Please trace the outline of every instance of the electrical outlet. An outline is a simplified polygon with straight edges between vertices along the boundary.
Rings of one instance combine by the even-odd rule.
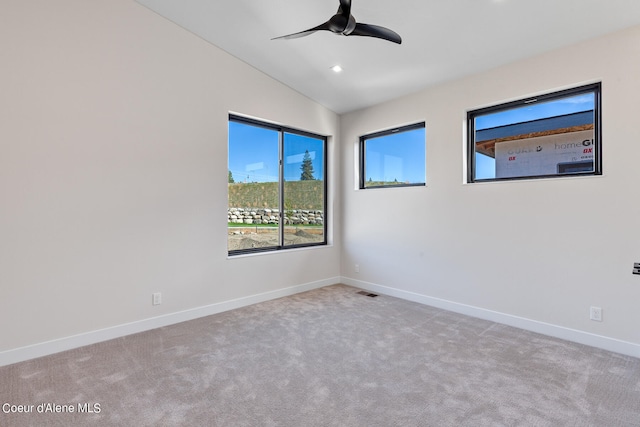
[[[360,269],[359,264],[355,264],[354,269],[355,272],[358,273],[360,272]]]
[[[159,293],[153,293],[152,296],[152,304],[155,305],[160,305],[162,301],[162,298],[161,293],[157,292]]]
[[[591,306],[590,309],[590,319],[594,321],[602,322],[602,308],[600,307]]]

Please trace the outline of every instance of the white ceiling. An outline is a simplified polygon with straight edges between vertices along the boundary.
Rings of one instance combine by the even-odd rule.
[[[338,10],[339,0],[135,0],[145,6],[339,114],[360,109],[439,83],[493,68],[500,65],[631,26],[640,24],[640,0],[352,0],[352,13],[358,22],[385,26],[399,33],[404,40],[401,45],[369,37],[341,36],[324,31],[294,40],[270,40],[275,37],[314,27],[328,20]],[[584,67],[599,59],[595,51],[592,57],[584,58]],[[345,70],[337,75],[330,68],[339,63]]]

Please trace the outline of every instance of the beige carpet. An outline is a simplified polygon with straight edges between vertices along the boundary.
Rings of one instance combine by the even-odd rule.
[[[358,294],[355,288],[337,285],[188,322],[0,368],[0,426],[408,426],[640,426],[640,360],[381,295],[373,298]],[[23,405],[33,413],[12,413],[8,405]]]

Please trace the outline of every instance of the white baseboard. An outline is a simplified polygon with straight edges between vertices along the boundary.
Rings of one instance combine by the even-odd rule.
[[[370,291],[403,299],[482,319],[491,321],[550,336],[630,356],[640,358],[640,345],[594,334],[471,306],[346,277],[336,277],[218,303],[103,329],[0,352],[0,366],[7,365],[129,335],[239,308],[339,283]]]
[[[546,323],[511,315],[437,298],[358,280],[346,277],[342,277],[341,283],[366,290],[372,292],[395,297],[446,310],[515,327],[533,332],[582,344],[630,356],[640,358],[640,345],[603,336]]]
[[[339,283],[341,278],[337,277],[245,297],[178,312],[98,330],[27,346],[0,352],[0,366],[3,366],[44,356],[137,333],[186,321],[231,310],[238,308],[295,294]]]

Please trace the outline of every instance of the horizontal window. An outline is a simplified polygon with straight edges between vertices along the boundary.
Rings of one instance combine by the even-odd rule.
[[[601,175],[601,110],[600,106],[601,85],[598,83],[472,111],[468,112],[468,182],[539,178],[582,175]]]
[[[319,245],[326,245],[326,143],[327,137],[231,115],[229,119],[228,150],[228,255]]]
[[[360,140],[360,189],[387,187],[425,185],[426,177],[426,152],[425,123],[420,123],[362,136]]]

